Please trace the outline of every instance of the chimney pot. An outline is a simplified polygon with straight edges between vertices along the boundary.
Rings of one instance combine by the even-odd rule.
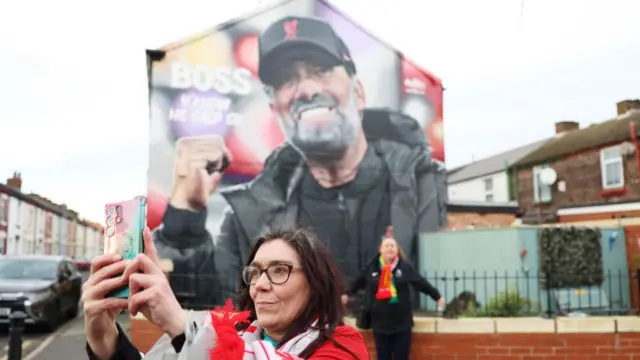
[[[555,128],[556,134],[558,134],[566,132],[575,130],[579,130],[579,123],[574,121],[561,121],[555,123]]]
[[[18,190],[21,190],[22,180],[19,172],[14,172],[13,177],[7,179],[6,183],[8,186]]]
[[[617,109],[617,115],[619,116],[624,114],[631,110],[638,109],[640,109],[640,99],[629,99],[618,102],[616,105]]]

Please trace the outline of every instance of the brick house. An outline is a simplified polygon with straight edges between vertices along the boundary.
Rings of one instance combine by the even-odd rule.
[[[457,230],[473,228],[493,228],[508,227],[512,225],[519,213],[518,205],[514,203],[501,203],[449,201],[447,204],[447,226],[446,230]]]
[[[617,104],[618,116],[611,120],[580,129],[577,122],[556,122],[556,136],[539,148],[518,161],[512,168],[510,180],[514,187],[517,202],[524,212],[523,222],[528,223],[545,223],[582,221],[640,216],[640,184],[639,180],[640,158],[640,149],[636,135],[640,130],[640,100],[625,100]]]

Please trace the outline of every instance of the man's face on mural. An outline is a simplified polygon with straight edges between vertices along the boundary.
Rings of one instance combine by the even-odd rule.
[[[292,144],[307,158],[319,162],[334,162],[342,159],[346,151],[356,140],[361,130],[361,111],[364,107],[364,96],[361,84],[354,78],[349,75],[343,66],[327,65],[328,61],[323,61],[322,54],[317,56],[309,56],[304,60],[299,58],[280,62],[281,66],[275,66],[272,100],[284,133]]]

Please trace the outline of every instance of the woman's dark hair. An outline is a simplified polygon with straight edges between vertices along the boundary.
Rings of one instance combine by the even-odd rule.
[[[310,231],[303,229],[295,229],[291,230],[277,230],[266,233],[258,237],[253,244],[247,265],[253,261],[258,250],[263,244],[275,240],[282,240],[294,249],[298,256],[302,269],[310,288],[310,296],[308,305],[302,307],[302,311],[293,321],[279,343],[283,344],[308,329],[311,324],[317,319],[317,326],[320,336],[307,347],[299,356],[305,358],[309,356],[328,340],[357,358],[354,353],[334,340],[332,334],[337,326],[343,325],[344,307],[341,300],[342,290],[340,273],[331,255],[325,245]],[[249,286],[241,281],[239,303],[239,310],[251,310],[250,321],[256,320],[255,306],[250,296]],[[249,326],[245,324],[240,330]]]

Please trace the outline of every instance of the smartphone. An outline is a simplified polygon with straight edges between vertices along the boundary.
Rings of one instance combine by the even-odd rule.
[[[133,259],[140,253],[144,252],[143,239],[143,232],[146,222],[146,206],[147,202],[145,197],[139,196],[134,199],[105,205],[105,214],[104,247],[105,254],[120,254],[124,260]],[[128,298],[129,294],[129,290],[128,286],[124,286],[106,295],[107,297]]]

